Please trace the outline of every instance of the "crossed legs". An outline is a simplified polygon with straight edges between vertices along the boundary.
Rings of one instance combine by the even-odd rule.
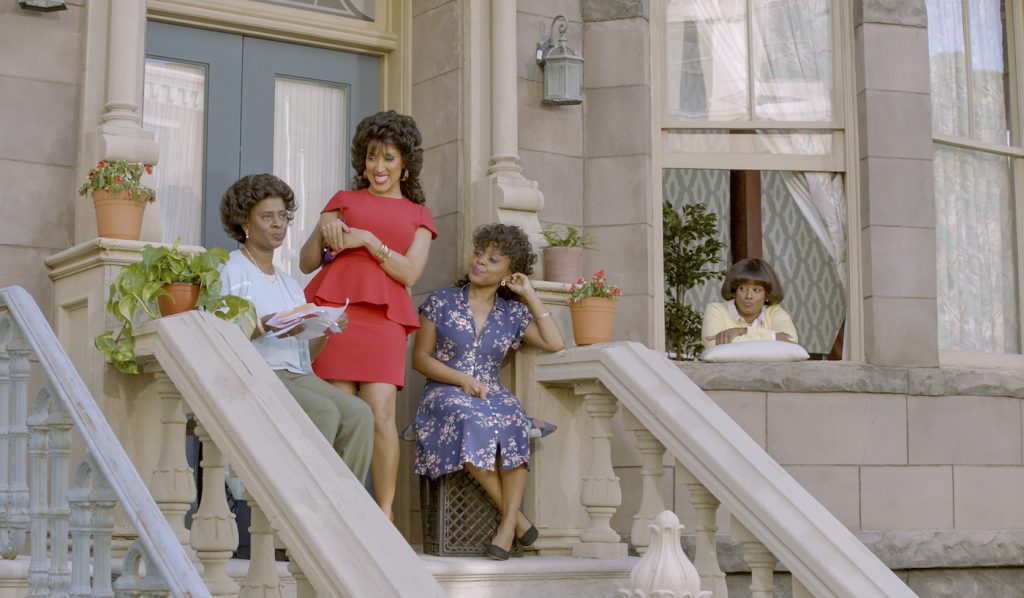
[[[514,539],[523,535],[532,525],[520,511],[528,473],[524,464],[508,471],[501,467],[501,457],[499,452],[496,462],[496,467],[494,471],[474,466],[464,462],[463,467],[481,486],[496,505],[501,516],[501,521],[491,543],[505,550],[510,550]]]
[[[393,503],[395,499],[400,452],[398,434],[395,419],[395,409],[397,390],[395,384],[363,382],[358,384],[358,396],[371,407],[374,418],[374,437],[370,469],[377,503],[386,516],[393,521]],[[356,394],[357,383],[346,381],[331,381],[334,385],[351,394]]]

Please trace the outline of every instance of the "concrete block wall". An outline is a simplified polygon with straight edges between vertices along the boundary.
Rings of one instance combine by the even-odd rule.
[[[1024,374],[1009,370],[913,368],[885,368],[849,363],[808,362],[797,364],[718,364],[686,363],[679,366],[762,447],[837,518],[893,569],[906,572],[905,578],[924,595],[1019,595],[1004,592],[1008,578],[992,567],[1021,568],[1024,562],[1020,548],[1024,543],[1024,417]],[[627,536],[640,501],[640,457],[631,434],[617,429],[612,450],[623,493],[623,503],[612,524],[618,532]],[[661,497],[692,531],[694,518],[684,487],[675,477],[674,460],[666,455]],[[718,516],[720,535],[729,533],[729,517],[721,508]],[[728,551],[719,553],[724,566],[743,567]],[[941,594],[939,587],[957,588],[962,594]]]
[[[65,11],[50,13],[31,12],[21,9],[15,0],[0,0],[0,54],[5,58],[0,64],[0,135],[0,180],[4,181],[0,194],[0,250],[5,258],[0,261],[0,286],[22,285],[40,304],[48,318],[52,318],[53,287],[43,263],[44,258],[72,245],[74,202],[83,200],[77,197],[76,169],[78,150],[77,140],[81,69],[80,46],[84,18],[82,6],[71,6]]]

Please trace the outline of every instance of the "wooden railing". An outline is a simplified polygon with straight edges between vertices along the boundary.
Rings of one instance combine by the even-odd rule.
[[[780,466],[695,384],[663,355],[636,343],[616,343],[571,349],[534,358],[531,372],[516,374],[520,381],[530,380],[550,388],[570,390],[580,400],[589,420],[589,463],[581,478],[581,501],[590,522],[570,549],[575,556],[610,557],[624,555],[626,547],[609,523],[621,505],[621,489],[613,468],[610,446],[612,418],[621,405],[626,429],[634,434],[642,459],[642,499],[631,534],[631,542],[642,554],[650,542],[651,527],[666,508],[659,492],[665,450],[675,457],[677,476],[682,476],[696,514],[694,563],[701,579],[701,589],[718,598],[727,596],[724,574],[718,564],[716,512],[721,503],[733,515],[732,538],[742,544],[743,557],[751,571],[753,597],[772,597],[774,567],[779,560],[792,572],[794,597],[913,597],[914,593]],[[658,530],[671,525],[662,520]]]
[[[180,543],[33,299],[21,287],[0,288],[0,550],[6,560],[20,559],[28,551],[28,596],[116,596],[120,598],[158,594],[186,597],[210,596]],[[123,559],[123,573],[113,586],[111,542],[114,526],[114,509],[119,503],[138,537]],[[73,429],[82,439],[88,452],[74,467],[74,477],[69,472]],[[39,385],[30,401],[30,386]],[[146,575],[141,575],[140,563],[144,563]]]

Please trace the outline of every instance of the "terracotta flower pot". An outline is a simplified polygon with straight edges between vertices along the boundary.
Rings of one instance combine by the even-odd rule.
[[[124,190],[115,195],[105,190],[93,190],[92,195],[96,213],[98,236],[112,238],[132,240],[139,240],[142,222],[146,202],[133,200],[129,191]]]
[[[544,279],[551,282],[572,283],[581,278],[583,274],[583,248],[577,247],[545,247],[543,251]]]
[[[611,340],[613,332],[617,300],[600,297],[587,297],[570,305],[570,311],[574,338],[577,345],[586,345],[607,342]]]
[[[195,309],[199,294],[200,288],[198,284],[188,283],[169,283],[161,287],[170,294],[158,297],[158,303],[159,311],[162,316],[167,316]]]

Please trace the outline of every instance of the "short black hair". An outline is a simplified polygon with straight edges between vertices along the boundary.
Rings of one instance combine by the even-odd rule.
[[[783,287],[777,275],[770,265],[765,260],[758,258],[746,258],[735,263],[728,271],[722,285],[721,296],[728,301],[734,299],[737,288],[742,284],[754,284],[761,285],[765,290],[767,305],[775,305],[781,302],[784,297]]]
[[[474,250],[483,250],[493,245],[503,255],[510,258],[510,271],[514,273],[521,273],[529,277],[533,272],[533,266],[537,258],[528,237],[519,226],[496,223],[480,226],[473,233],[473,244]],[[503,286],[498,289],[498,295],[504,299],[518,299],[518,295]],[[468,275],[457,281],[456,286],[463,286],[469,282]]]
[[[297,207],[292,189],[284,181],[272,174],[264,173],[243,176],[230,186],[221,197],[220,214],[223,228],[230,237],[241,244],[245,244],[246,236],[243,226],[248,220],[250,213],[256,204],[268,197],[278,196],[283,200],[290,220]]]

